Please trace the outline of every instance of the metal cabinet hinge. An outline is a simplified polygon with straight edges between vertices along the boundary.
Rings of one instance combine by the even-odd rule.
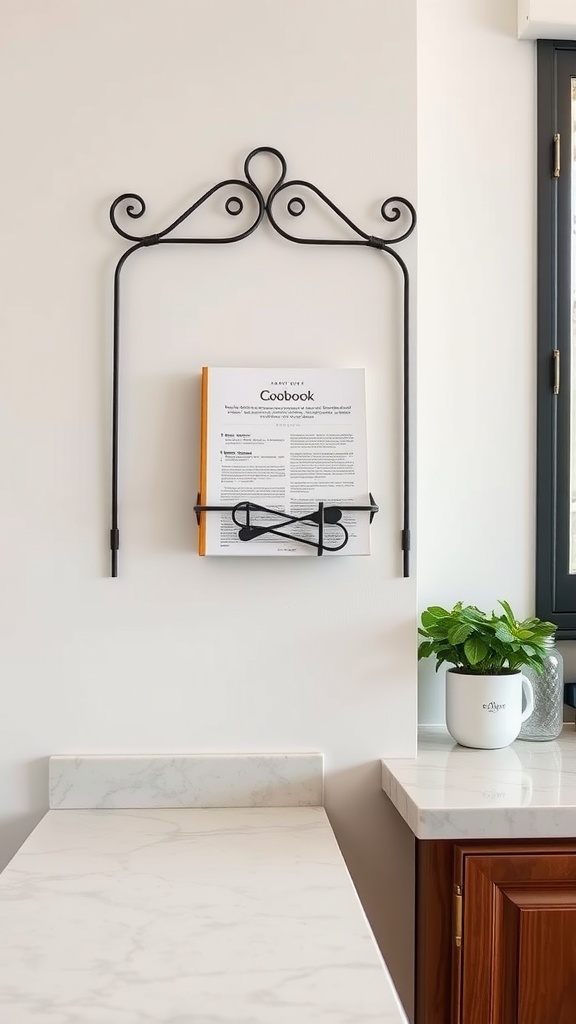
[[[455,884],[453,890],[453,932],[454,942],[456,947],[461,947],[462,943],[462,889],[460,885]]]
[[[554,348],[553,353],[553,395],[559,395],[560,391],[560,350]]]
[[[553,178],[560,178],[560,133],[555,133],[553,137]]]

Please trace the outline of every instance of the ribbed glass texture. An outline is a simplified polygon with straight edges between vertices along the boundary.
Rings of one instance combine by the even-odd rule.
[[[522,725],[518,739],[537,741],[544,741],[556,739],[562,730],[563,712],[564,671],[562,657],[556,648],[552,648],[546,658],[542,674],[538,675],[533,669],[524,666],[523,671],[533,684],[534,694],[534,711]]]

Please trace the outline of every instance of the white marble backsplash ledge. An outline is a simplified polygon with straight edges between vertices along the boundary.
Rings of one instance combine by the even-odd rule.
[[[102,809],[323,806],[323,756],[319,753],[257,754],[235,754],[127,755],[59,755],[50,757],[49,774],[50,809]]]

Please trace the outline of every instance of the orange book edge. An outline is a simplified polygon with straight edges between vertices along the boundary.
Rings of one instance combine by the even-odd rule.
[[[202,367],[201,394],[201,424],[200,447],[200,476],[199,505],[207,505],[207,460],[208,430],[208,385],[209,367]],[[198,540],[198,554],[202,556],[206,555],[206,513],[201,511],[200,516]]]

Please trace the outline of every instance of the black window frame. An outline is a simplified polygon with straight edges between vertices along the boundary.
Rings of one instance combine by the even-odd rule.
[[[537,457],[536,556],[536,614],[558,625],[558,639],[576,639],[576,575],[569,572],[571,503],[570,484],[570,414],[572,289],[571,284],[571,179],[573,162],[571,158],[571,110],[569,80],[576,75],[576,40],[538,40],[538,230]],[[553,140],[557,132],[560,136],[559,149]],[[554,172],[559,157],[559,177]]]

